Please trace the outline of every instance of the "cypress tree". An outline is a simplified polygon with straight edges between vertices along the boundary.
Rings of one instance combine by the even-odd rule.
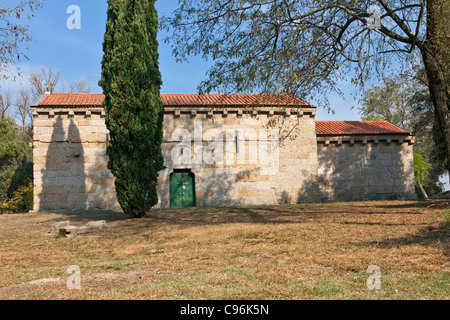
[[[103,89],[105,97],[103,105],[106,112],[106,125],[110,132],[110,138],[107,150],[109,157],[108,167],[116,178],[115,184],[117,197],[122,208],[125,213],[134,217],[142,217],[158,202],[157,191],[158,171],[164,169],[163,157],[161,148],[162,138],[162,128],[164,109],[160,96],[161,76],[159,71],[157,34],[158,20],[153,0],[108,0],[107,22],[103,45],[102,74],[99,84]]]

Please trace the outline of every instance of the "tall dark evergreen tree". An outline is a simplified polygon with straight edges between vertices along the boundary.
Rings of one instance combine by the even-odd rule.
[[[158,202],[157,193],[157,184],[158,172],[164,168],[161,146],[162,140],[162,126],[164,109],[160,96],[161,76],[159,71],[157,34],[158,20],[153,0],[108,0],[107,22],[103,45],[102,76],[99,84],[103,89],[105,95],[104,106],[106,113],[106,125],[110,132],[110,140],[107,148],[109,157],[108,167],[116,178],[115,186],[118,200],[125,213],[135,217],[142,217]]]

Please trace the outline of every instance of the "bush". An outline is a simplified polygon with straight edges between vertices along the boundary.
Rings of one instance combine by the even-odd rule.
[[[0,214],[6,213],[8,212],[7,209],[8,211],[7,203],[0,203]]]
[[[27,184],[21,186],[15,191],[13,193],[7,204],[7,208],[10,213],[22,213],[27,212],[33,209],[33,183],[30,179]]]
[[[19,189],[19,187],[27,185],[29,180],[33,179],[32,149],[29,145],[29,137],[20,133],[18,128],[12,119],[7,118],[3,119],[0,119],[0,203],[8,203],[13,193]]]
[[[447,210],[442,213],[442,215],[444,219],[443,226],[448,229],[450,229],[450,209]]]
[[[11,212],[16,213],[29,211],[33,205],[32,181],[33,177],[32,148],[29,145],[30,137],[25,134],[21,133],[14,121],[8,118],[0,119],[0,213]]]
[[[11,181],[6,193],[9,200],[11,198],[15,191],[19,190],[20,187],[28,185],[29,181],[33,179],[33,163],[27,157],[23,157],[22,162],[15,170],[14,175],[11,177]]]

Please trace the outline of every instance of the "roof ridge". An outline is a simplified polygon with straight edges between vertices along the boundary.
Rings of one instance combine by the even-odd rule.
[[[315,107],[290,94],[260,94],[256,93],[228,94],[215,93],[211,94],[189,93],[180,94],[160,93],[162,99],[164,104],[170,106],[197,106],[195,105],[237,106],[260,105],[273,106],[277,105],[304,106]],[[71,106],[94,105],[94,104],[101,105],[104,98],[104,93],[53,93],[46,96],[40,101],[39,105],[44,106]]]
[[[347,121],[316,121],[316,133],[319,135],[347,135],[370,134],[410,134],[410,132],[403,129],[393,124],[386,120],[355,120]]]

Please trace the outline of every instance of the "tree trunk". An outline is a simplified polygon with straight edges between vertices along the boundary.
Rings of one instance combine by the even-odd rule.
[[[450,37],[447,23],[450,21],[446,12],[448,5],[445,0],[427,0],[427,29],[426,40],[420,47],[429,85],[430,96],[434,106],[434,110],[437,117],[439,129],[443,135],[446,149],[447,163],[447,169],[450,174],[450,102],[449,85],[446,80],[446,76],[449,66],[445,66],[450,60],[448,56],[448,48],[450,44]]]
[[[420,177],[417,182],[417,189],[419,190],[420,194],[420,198],[427,199],[428,199],[428,196],[422,185],[420,181]]]

